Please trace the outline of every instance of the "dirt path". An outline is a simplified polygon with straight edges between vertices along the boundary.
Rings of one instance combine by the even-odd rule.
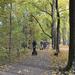
[[[51,63],[50,65],[50,60],[49,51],[47,50],[38,50],[38,55],[37,56],[33,56],[31,55],[31,51],[30,51],[28,56],[22,61],[16,64],[10,65],[8,65],[8,69],[7,67],[6,71],[3,71],[5,72],[0,71],[0,75],[52,75],[51,72],[50,67]]]

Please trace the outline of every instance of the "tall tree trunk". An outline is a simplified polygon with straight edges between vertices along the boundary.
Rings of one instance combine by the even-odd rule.
[[[10,4],[10,22],[9,26],[10,24],[9,29],[9,63],[11,60],[11,49],[12,39],[12,35],[11,37],[12,33],[12,18],[11,14],[12,6],[12,1]]]
[[[56,5],[57,17],[57,40],[56,51],[59,52],[59,46],[60,34],[60,17],[58,5],[58,0],[56,0]]]
[[[64,19],[64,25],[62,29],[62,33],[63,45],[66,45],[66,35],[68,35],[64,32],[66,32],[66,28],[65,17]]]
[[[56,39],[55,34],[56,34],[55,31],[56,33],[55,29],[56,31],[55,22],[55,0],[53,0],[52,5],[52,26],[51,30],[52,38],[52,48],[55,49],[56,48],[56,44],[55,44],[56,42],[55,39],[56,41],[55,37]]]
[[[74,58],[75,60],[74,54],[75,56],[75,0],[70,0],[69,4],[70,2],[70,9],[69,7],[70,12],[69,17],[70,15],[70,39],[69,52],[68,62],[66,68],[65,66],[64,71],[69,71],[72,66],[73,62]],[[74,60],[74,62],[75,62],[75,61]]]

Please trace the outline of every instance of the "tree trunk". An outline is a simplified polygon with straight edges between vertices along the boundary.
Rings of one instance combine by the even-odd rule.
[[[60,34],[60,17],[58,5],[58,0],[56,0],[56,5],[57,17],[57,40],[56,51],[59,52],[59,46]]]
[[[75,57],[75,0],[70,0],[70,9],[69,7],[70,12],[69,17],[70,15],[70,39],[69,52],[68,62],[66,68],[65,66],[64,71],[69,71],[72,66],[73,62],[74,58],[75,59],[74,55]],[[75,61],[74,60],[74,62],[75,62]]]
[[[63,39],[63,45],[66,45],[66,36],[67,34],[64,33],[66,32],[66,26],[65,26],[66,24],[64,23],[64,25],[62,29],[62,39]],[[65,21],[64,21],[65,22]]]
[[[67,37],[69,37],[67,31],[67,25],[66,27],[67,18],[65,17],[63,17],[63,26],[61,30],[62,30],[62,41],[63,45],[66,45],[67,43]]]
[[[52,40],[52,48],[55,49],[56,49],[56,43],[55,45],[56,42],[56,38],[55,40],[56,37],[55,36],[56,32],[55,34],[56,30],[55,23],[55,0],[53,0],[52,5],[52,26],[51,30]]]
[[[9,33],[9,63],[11,60],[11,49],[12,39],[12,35],[11,37],[12,33],[12,18],[11,13],[12,7],[12,3],[10,3],[10,20]]]

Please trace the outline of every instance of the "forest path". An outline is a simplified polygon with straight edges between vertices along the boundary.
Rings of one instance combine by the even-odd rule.
[[[31,51],[29,51],[28,55],[24,60],[20,62],[15,64],[9,65],[8,66],[7,70],[3,72],[1,71],[0,70],[0,75],[52,75],[51,66],[50,59],[49,50],[45,49],[47,50],[37,50],[38,54],[37,56],[32,56]]]

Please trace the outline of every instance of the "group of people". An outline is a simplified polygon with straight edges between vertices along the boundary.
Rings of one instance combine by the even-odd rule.
[[[49,47],[49,42],[45,41],[41,41],[40,44],[41,48],[40,46],[40,50],[41,50],[45,49]],[[32,55],[37,55],[36,46],[37,44],[35,40],[33,40],[32,45],[33,50]]]
[[[49,42],[45,41],[41,41],[40,43],[41,49],[40,47],[41,50],[45,49],[49,47]]]
[[[49,42],[47,41],[42,40],[40,41],[40,45],[39,49],[41,50],[45,49],[49,47]],[[32,50],[32,55],[37,55],[37,53],[36,48],[37,44],[36,40],[33,40],[32,43],[32,48],[33,52]],[[24,41],[21,45],[23,48],[27,48],[26,47],[30,49],[30,45],[29,47]],[[31,44],[31,41],[29,39],[29,44]]]

